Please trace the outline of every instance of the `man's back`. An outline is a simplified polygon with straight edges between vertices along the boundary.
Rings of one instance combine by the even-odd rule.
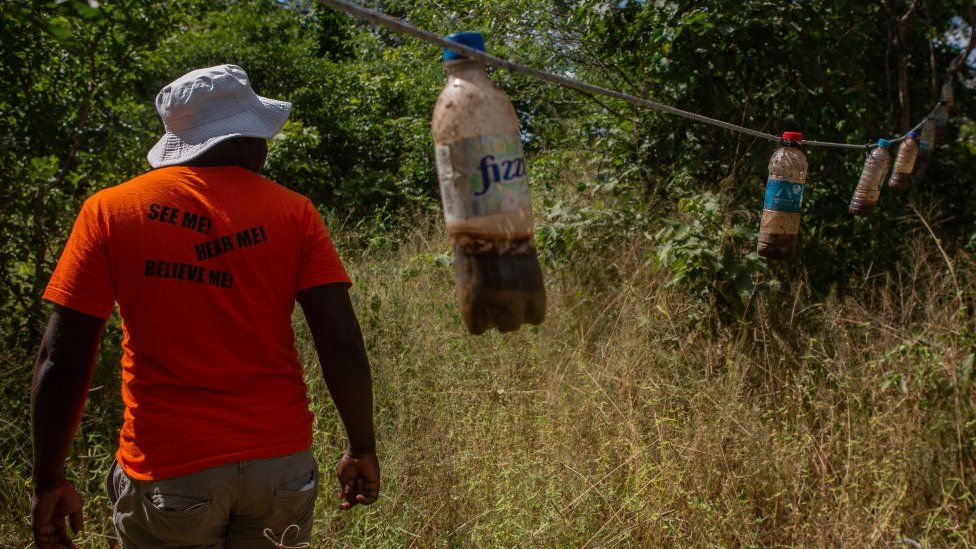
[[[193,70],[165,86],[155,98],[166,131],[146,156],[155,170],[97,194],[85,202],[43,297],[55,305],[38,353],[31,393],[33,464],[32,528],[38,548],[71,546],[66,523],[77,533],[83,526],[82,499],[66,476],[65,462],[84,407],[102,331],[117,302],[123,323],[122,393],[125,409],[116,462],[107,472],[106,487],[116,529],[123,547],[266,547],[269,541],[309,545],[318,485],[318,465],[312,450],[312,419],[290,322],[295,302],[300,303],[319,357],[322,375],[347,433],[348,445],[336,467],[341,510],[372,504],[379,496],[380,478],[373,423],[371,376],[362,335],[348,291],[349,281],[321,218],[309,200],[258,175],[269,153],[267,142],[283,128],[292,104],[256,95],[244,70],[232,64]]]
[[[98,193],[87,201],[45,297],[64,305],[96,316],[107,317],[116,299],[123,322],[123,394],[126,410],[117,459],[128,475],[137,479],[170,478],[221,463],[282,455],[310,447],[312,418],[294,345],[291,318],[297,293],[312,286],[349,281],[318,213],[307,199],[241,167],[220,167],[171,167],[159,169]]]

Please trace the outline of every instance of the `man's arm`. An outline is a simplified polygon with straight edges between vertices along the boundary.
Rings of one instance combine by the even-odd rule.
[[[98,346],[106,320],[57,305],[51,316],[36,360],[31,395],[32,436],[34,445],[33,470],[32,526],[37,546],[42,548],[60,545],[72,547],[65,525],[65,516],[70,516],[71,527],[77,533],[83,526],[81,499],[66,479],[64,464],[86,400]]]
[[[371,373],[359,325],[345,283],[318,286],[304,290],[297,295],[313,337],[325,382],[345,427],[349,442],[349,446],[339,464],[337,471],[342,492],[342,509],[348,509],[357,504],[371,504],[377,499],[379,490],[379,467],[375,452],[375,442],[373,422]]]

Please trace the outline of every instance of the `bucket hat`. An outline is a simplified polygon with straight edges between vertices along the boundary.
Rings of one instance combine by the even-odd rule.
[[[258,96],[252,89],[246,72],[240,66],[225,64],[192,71],[178,78],[163,88],[156,96],[155,105],[166,131],[146,156],[150,165],[155,168],[179,164],[195,158],[218,143],[234,137],[253,137],[269,139],[279,132],[291,112],[291,103]]]

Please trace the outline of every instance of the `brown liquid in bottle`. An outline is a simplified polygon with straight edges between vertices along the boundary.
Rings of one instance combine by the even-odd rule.
[[[455,57],[447,62],[448,81],[435,106],[432,124],[446,225],[454,248],[456,294],[463,320],[470,334],[480,334],[493,327],[502,332],[517,330],[523,323],[540,324],[545,318],[546,299],[543,278],[534,243],[534,233],[517,117],[508,96],[492,84],[480,62]]]
[[[909,188],[911,184],[919,149],[918,138],[918,132],[910,132],[900,144],[888,186],[894,190],[903,190]]]
[[[495,249],[473,251],[460,244],[454,243],[456,287],[456,294],[462,316],[469,332],[473,334],[481,334],[493,326],[503,333],[518,329],[522,323],[539,324],[545,319],[546,299],[542,273],[534,246],[527,240],[520,243],[524,253],[502,253]]]
[[[867,154],[860,178],[849,205],[849,211],[855,215],[864,216],[870,215],[877,204],[880,194],[880,187],[888,173],[891,156],[888,150],[889,143],[885,140],[879,140],[878,145],[872,148]]]

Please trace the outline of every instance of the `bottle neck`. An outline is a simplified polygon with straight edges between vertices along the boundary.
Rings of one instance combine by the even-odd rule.
[[[487,75],[484,69],[484,65],[480,61],[461,58],[445,62],[444,66],[450,77],[459,77],[468,80],[475,80],[482,79],[487,80]]]

